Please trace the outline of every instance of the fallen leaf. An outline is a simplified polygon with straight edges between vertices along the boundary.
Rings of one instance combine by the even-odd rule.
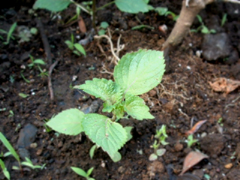
[[[197,164],[202,160],[206,158],[208,158],[208,156],[200,152],[191,151],[186,157],[184,161],[182,173],[181,171],[180,175],[182,175],[192,167]]]
[[[84,21],[80,15],[78,22],[79,28],[82,33],[86,33],[87,29],[86,31],[86,26]]]
[[[190,135],[195,133],[207,120],[202,120],[198,122],[191,128],[191,129],[186,132],[186,135]]]
[[[214,83],[210,82],[209,83],[210,85],[213,90],[217,92],[225,92],[227,94],[233,91],[240,86],[240,81],[234,80],[223,78],[217,78]]]

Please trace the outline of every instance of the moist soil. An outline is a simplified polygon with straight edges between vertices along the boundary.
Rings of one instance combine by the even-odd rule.
[[[10,156],[2,158],[10,173],[11,179],[64,180],[85,179],[72,172],[71,166],[79,167],[87,171],[90,167],[94,167],[91,177],[97,180],[144,180],[151,179],[164,180],[183,179],[240,180],[240,88],[228,93],[213,91],[209,83],[220,77],[236,80],[240,80],[240,59],[234,62],[228,62],[222,59],[210,62],[198,55],[203,41],[203,34],[190,32],[181,44],[171,53],[170,72],[164,74],[161,84],[147,93],[141,96],[150,108],[150,112],[155,118],[151,120],[138,121],[132,118],[120,120],[120,124],[133,126],[132,134],[133,138],[122,147],[120,151],[122,157],[121,161],[114,163],[105,152],[98,148],[92,160],[89,155],[89,151],[94,144],[88,139],[84,133],[76,136],[70,136],[59,134],[46,128],[45,122],[61,111],[70,108],[78,108],[101,113],[102,102],[72,87],[83,83],[94,78],[100,78],[113,79],[112,73],[115,65],[109,42],[105,38],[98,41],[91,38],[84,46],[87,56],[77,56],[65,45],[64,40],[70,40],[71,34],[75,36],[75,42],[91,36],[92,21],[90,16],[82,11],[81,16],[86,25],[87,30],[86,34],[81,32],[76,21],[66,22],[75,15],[75,7],[71,4],[68,9],[58,14],[52,14],[45,10],[39,10],[30,14],[31,3],[18,1],[19,6],[13,7],[9,6],[1,9],[1,29],[8,30],[11,24],[17,22],[18,26],[37,27],[37,17],[41,22],[50,47],[52,63],[46,56],[41,34],[33,35],[28,42],[19,42],[19,38],[10,41],[8,45],[3,44],[7,36],[1,41],[0,58],[0,77],[1,81],[0,90],[0,130],[19,153],[19,139],[22,130],[28,123],[38,128],[30,143],[25,149],[33,163],[41,165],[46,164],[45,168],[33,170],[25,166],[22,172],[13,170],[11,166],[16,165],[16,160]],[[119,53],[120,58],[126,53],[143,49],[150,49],[159,50],[173,28],[174,22],[171,16],[159,16],[155,11],[144,14],[140,13],[136,15],[121,12],[112,4],[105,9],[97,12],[96,24],[98,29],[101,21],[107,21],[110,25],[108,35],[111,39],[115,48],[120,38],[120,45],[126,46]],[[226,23],[222,28],[223,32],[227,33],[231,41],[231,45],[240,53],[240,22],[239,15],[231,13],[240,6],[219,3],[210,5],[200,13],[205,23],[213,17],[220,21],[225,12],[229,15]],[[168,137],[166,141],[170,144],[160,147],[166,149],[166,153],[155,161],[149,161],[149,155],[154,152],[151,147],[154,142],[155,131],[166,124]],[[189,169],[188,176],[177,177],[183,167],[184,160],[188,153],[197,149],[209,157]],[[47,73],[52,64],[57,63],[52,72],[51,78],[54,100],[50,99],[48,77],[41,73],[37,66],[31,67],[27,66],[32,62],[28,55],[45,60],[46,65],[41,65],[42,70]],[[199,141],[189,148],[186,143],[186,132],[200,120],[207,120],[193,136]],[[153,1],[149,3],[155,7],[168,7],[170,11],[179,14],[181,7],[181,2],[160,1]],[[136,30],[130,28],[140,24],[149,25],[154,29],[145,28]],[[159,30],[159,26],[164,24],[169,28],[165,33]],[[98,2],[97,6],[103,5],[108,2],[103,0]],[[1,152],[7,152],[6,148],[1,144],[0,148]],[[196,29],[200,24],[197,20],[192,27]],[[24,97],[18,93],[23,93],[28,96]],[[4,179],[2,172],[0,179]],[[14,35],[18,34],[15,30]]]

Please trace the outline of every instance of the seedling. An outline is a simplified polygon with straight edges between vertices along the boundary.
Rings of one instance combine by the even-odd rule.
[[[26,98],[30,95],[23,93],[19,93],[18,95],[23,98]]]
[[[227,13],[224,13],[224,14],[221,21],[221,26],[224,26],[227,20]]]
[[[174,13],[171,11],[169,11],[167,7],[156,7],[158,8],[153,8],[150,10],[154,10],[161,16],[171,16],[171,17],[175,22],[177,20],[179,16]]]
[[[117,121],[125,117],[125,113],[130,116],[138,120],[148,119],[152,119],[155,117],[150,114],[148,106],[146,106],[144,100],[138,96],[149,91],[160,83],[164,72],[165,65],[164,63],[163,52],[151,50],[140,50],[136,52],[130,53],[123,56],[114,70],[114,76],[115,82],[111,80],[94,78],[93,80],[88,80],[82,85],[73,88],[84,90],[83,91],[104,101],[102,112],[112,113],[112,117],[110,118],[106,116],[94,113],[85,114],[77,108],[68,109],[63,111],[54,117],[46,124],[57,132],[69,135],[76,135],[83,132],[97,145],[103,149],[111,158],[114,162],[118,161],[122,158],[118,151],[127,141],[131,139],[131,135],[130,132],[132,127],[124,127]],[[161,139],[162,144],[165,139]]]
[[[15,156],[14,157],[18,162],[20,169],[22,169],[20,159],[18,155],[12,146],[2,133],[0,131],[0,139],[5,147],[7,148],[9,152],[8,152],[4,154],[3,155],[3,151],[1,154],[0,163],[0,165],[3,171],[4,176],[8,179],[10,179],[10,174],[7,169],[6,170],[5,164],[1,158],[4,157],[5,157],[11,154],[11,155]]]
[[[140,30],[144,28],[146,28],[152,30],[154,29],[154,27],[147,25],[140,25],[132,27],[132,30]]]
[[[94,168],[93,167],[91,168],[86,172],[82,169],[77,167],[71,167],[72,170],[77,174],[87,179],[88,180],[95,180],[95,179],[90,177],[91,174]]]
[[[166,125],[162,125],[161,129],[157,130],[156,133],[155,138],[158,140],[155,140],[153,145],[151,146],[154,150],[154,153],[151,154],[149,158],[150,161],[153,161],[157,159],[159,157],[157,156],[162,156],[166,151],[166,149],[160,148],[159,150],[159,146],[162,144],[164,146],[168,144],[165,140],[168,136],[166,132]]]
[[[74,43],[75,39],[74,40],[74,36],[75,35],[71,34],[71,40],[66,40],[65,43],[72,52],[78,56],[80,56],[82,53],[85,57],[86,55],[86,53],[83,47],[83,46],[78,43]]]
[[[45,65],[46,63],[41,59],[34,59],[34,57],[30,55],[29,55],[31,62],[32,63],[28,64],[28,68],[29,66],[31,68],[35,66],[39,67],[39,65]]]
[[[198,140],[193,138],[193,134],[190,134],[187,139],[187,140],[184,141],[186,142],[188,147],[190,148],[194,143],[198,142]]]
[[[4,176],[9,180],[10,180],[10,174],[6,167],[5,168],[5,164],[2,160],[1,158],[0,160],[0,165],[2,169]]]
[[[106,32],[107,27],[108,29],[109,24],[106,22],[101,22],[99,31],[98,32],[99,35],[104,35]]]
[[[32,161],[28,158],[26,157],[25,159],[27,160],[21,163],[23,166],[27,166],[31,168],[32,169],[41,169],[42,170],[45,166],[46,164],[41,165],[43,166],[37,165],[33,165]]]
[[[202,24],[196,29],[192,29],[191,32],[197,32],[201,31],[201,33],[205,34],[216,33],[216,30],[212,29],[209,30],[204,24],[202,19],[200,15],[195,16],[199,19],[197,20]]]
[[[223,119],[224,118],[220,117],[217,122],[218,122],[218,123],[222,128],[223,126],[223,121],[222,123]]]
[[[6,42],[5,42],[2,44],[8,45],[10,41],[10,39],[14,39],[13,40],[15,39],[13,35],[13,33],[17,26],[17,23],[16,22],[12,24],[8,32],[4,30],[0,29],[0,33],[7,34],[7,37]]]

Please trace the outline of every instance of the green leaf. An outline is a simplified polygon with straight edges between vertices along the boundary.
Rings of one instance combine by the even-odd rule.
[[[11,153],[18,162],[20,162],[20,159],[18,155],[12,146],[2,133],[0,131],[0,139],[4,145]]]
[[[35,59],[33,63],[36,64],[45,65],[46,63],[41,59],[36,59],[36,61]]]
[[[117,162],[121,160],[121,154],[118,152],[117,152],[112,156],[109,157],[114,161],[112,162]]]
[[[101,99],[107,103],[104,103],[104,107],[103,112],[111,112],[114,107],[113,105],[116,103],[121,101],[122,96],[122,92],[119,86],[114,82],[110,80],[94,78],[93,80],[88,80],[83,84],[79,86],[75,86],[74,88],[78,88],[89,94]]]
[[[16,28],[17,27],[17,23],[15,21],[15,23],[11,25],[13,26],[11,26],[9,31],[7,35],[7,41],[3,43],[7,45],[8,43],[9,45],[10,39],[10,38],[14,39],[14,36],[13,38],[12,34]]]
[[[131,130],[134,128],[131,126],[127,126],[123,128],[126,130],[127,134],[127,141],[131,140],[132,138]]]
[[[102,29],[98,31],[98,35],[100,35],[100,36],[105,34],[106,32],[106,30]]]
[[[70,40],[66,40],[65,43],[71,51],[72,50],[74,49],[74,45]]]
[[[159,84],[162,78],[165,68],[163,53],[162,51],[148,50],[139,50],[139,51],[127,54],[122,57],[117,66],[115,66],[114,73],[114,78],[116,82],[124,91],[134,95],[139,95],[149,91],[150,90],[155,87]]]
[[[86,114],[82,123],[84,129],[87,136],[95,143],[99,146],[111,156],[109,157],[113,157],[116,152],[126,143],[127,139],[127,134],[125,129],[119,123],[113,122],[107,117],[102,115],[96,114]]]
[[[5,166],[4,162],[0,159],[0,165],[2,169],[4,176],[9,180],[10,180],[10,174]]]
[[[77,174],[86,178],[88,177],[87,173],[83,170],[81,168],[75,167],[71,167],[72,170]]]
[[[88,178],[90,176],[94,168],[95,167],[91,167],[87,172]]]
[[[104,21],[105,22],[101,22],[100,27],[104,29],[105,29],[110,25],[108,23]]]
[[[95,150],[97,147],[97,145],[93,145],[90,150],[89,154],[91,159],[93,159],[94,154]]]
[[[142,13],[148,12],[148,6],[144,1],[146,0],[116,0],[115,3],[118,8],[122,11],[130,13],[135,13],[144,12]]]
[[[34,5],[33,8],[34,9],[43,8],[41,9],[46,9],[50,11],[55,12],[61,11],[67,8],[68,6],[71,2],[71,0],[37,0]]]
[[[78,44],[80,43],[75,43],[74,46],[75,48],[85,56],[86,56],[86,54],[85,50],[82,45]]]
[[[166,7],[159,7],[155,8],[155,11],[161,16],[167,15],[165,14],[168,12],[168,8]]]
[[[126,94],[125,99],[126,99],[124,105],[124,109],[128,114],[129,115],[136,119],[140,120],[147,119],[153,119],[154,117],[149,113],[149,109],[147,105],[146,107],[144,100],[137,96],[129,94]]]
[[[58,114],[54,117],[49,120],[46,124],[51,128],[56,131],[63,134],[70,135],[76,135],[82,132],[83,131],[82,122],[82,121],[84,117],[84,113],[79,110],[75,108],[71,109],[65,110]]]
[[[149,157],[150,162],[151,161],[153,161],[157,160],[158,156],[156,154],[152,153]]]
[[[115,105],[114,108],[113,112],[112,112],[115,116],[116,114],[117,120],[121,119],[124,115],[124,108],[122,104],[123,103],[119,103]]]

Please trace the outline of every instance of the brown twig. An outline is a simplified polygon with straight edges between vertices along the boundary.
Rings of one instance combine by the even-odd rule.
[[[45,34],[43,25],[40,19],[38,18],[36,18],[36,20],[37,26],[40,32],[41,37],[43,44],[46,55],[48,62],[49,65],[52,64],[52,60],[50,46],[48,42],[48,40],[46,34]]]
[[[52,72],[54,68],[57,64],[59,61],[60,60],[55,61],[52,65],[52,60],[50,47],[46,34],[45,34],[43,25],[40,19],[36,19],[38,30],[39,28],[40,33],[44,48],[48,62],[48,63],[50,67],[49,66],[48,77],[48,87],[50,96],[50,100],[53,101],[54,99],[54,95],[52,86],[51,77]]]
[[[49,68],[49,72],[47,73],[49,73],[48,78],[48,85],[50,96],[50,100],[52,100],[53,102],[54,98],[54,95],[52,86],[51,77],[52,72],[56,65],[58,64],[59,60],[59,59],[55,61]]]

